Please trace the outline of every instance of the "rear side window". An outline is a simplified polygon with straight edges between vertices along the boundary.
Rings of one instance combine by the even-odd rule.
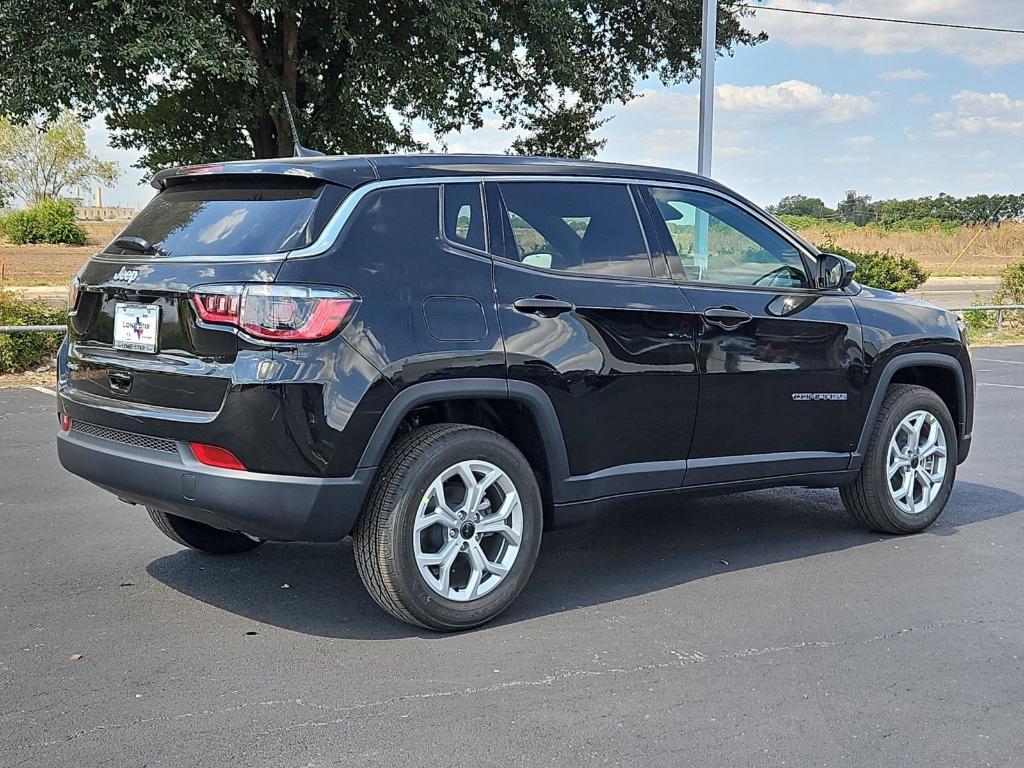
[[[193,256],[216,257],[269,254],[300,248],[312,243],[348,190],[342,187],[298,180],[282,180],[274,183],[188,182],[173,186],[159,193],[120,235],[141,238],[154,247],[153,257]],[[109,253],[139,256],[139,251],[122,248],[112,243],[107,249]]]
[[[478,183],[445,184],[443,191],[444,236],[448,241],[474,248],[482,251],[486,249],[484,219],[482,211],[481,189]]]
[[[567,182],[508,182],[498,184],[507,212],[506,242],[511,243],[507,257],[535,267],[608,276],[653,277],[652,266],[635,208],[628,187],[618,184]]]

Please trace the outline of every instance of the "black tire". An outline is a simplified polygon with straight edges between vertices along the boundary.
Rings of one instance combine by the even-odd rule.
[[[173,541],[183,546],[211,555],[237,554],[250,550],[264,542],[239,533],[216,528],[147,506],[149,516],[158,529]]]
[[[473,628],[495,618],[511,604],[525,585],[533,569],[541,541],[543,522],[542,503],[534,472],[521,452],[500,434],[481,428],[458,424],[439,424],[420,428],[395,440],[381,464],[363,510],[352,534],[356,568],[368,592],[383,609],[404,622],[434,630],[451,631]],[[501,469],[513,483],[519,495],[523,514],[523,529],[520,549],[507,575],[490,591],[482,597],[465,602],[452,601],[430,588],[416,566],[412,532],[419,503],[435,478],[458,462],[476,459],[486,461]]]
[[[944,402],[931,390],[917,385],[897,384],[890,387],[879,411],[860,472],[854,482],[839,489],[845,509],[859,522],[871,530],[892,534],[916,533],[925,529],[935,522],[945,507],[955,478],[957,462],[957,433],[950,413]],[[945,436],[947,450],[945,475],[937,495],[927,507],[914,515],[901,510],[893,500],[888,488],[887,465],[889,444],[899,424],[907,416],[917,410],[927,411],[936,417]]]

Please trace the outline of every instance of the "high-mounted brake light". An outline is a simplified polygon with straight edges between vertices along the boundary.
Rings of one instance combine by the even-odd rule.
[[[338,290],[295,285],[259,284],[255,285],[213,285],[196,287],[191,293],[192,303],[200,319],[207,323],[233,326],[258,339],[273,341],[315,341],[325,339],[336,332],[350,313],[356,299],[352,295]]]
[[[223,164],[203,164],[181,167],[177,172],[178,175],[203,175],[214,174],[222,172],[224,168]]]
[[[192,442],[190,446],[196,459],[201,463],[205,465],[224,469],[245,470],[245,466],[241,462],[233,453],[224,448],[200,443]]]

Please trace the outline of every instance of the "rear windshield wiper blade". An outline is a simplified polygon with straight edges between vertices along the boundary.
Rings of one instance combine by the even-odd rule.
[[[158,253],[158,249],[144,238],[132,236],[118,236],[111,244],[123,249],[137,252],[143,254],[149,254]]]

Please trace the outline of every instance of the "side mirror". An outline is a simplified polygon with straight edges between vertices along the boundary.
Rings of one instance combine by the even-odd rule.
[[[842,289],[851,284],[857,266],[847,258],[835,254],[823,253],[819,259],[819,266],[818,287],[824,289]]]

